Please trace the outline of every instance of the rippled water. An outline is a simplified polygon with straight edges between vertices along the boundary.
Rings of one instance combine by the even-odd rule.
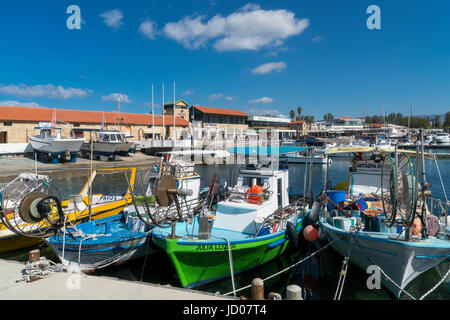
[[[311,298],[320,299],[333,299],[343,258],[330,247],[320,255],[320,259],[303,264],[301,268],[294,268],[265,282],[265,292],[279,292],[284,298],[286,286],[293,283],[304,285],[305,275],[310,274],[308,286],[315,289],[311,294]],[[146,259],[138,259],[119,268],[114,267],[103,270],[99,274],[137,281],[142,280],[147,282],[180,286],[175,270],[166,256],[163,252],[157,252]],[[350,263],[342,299],[393,299],[392,295],[385,289],[377,290],[369,290],[366,286],[367,274]],[[288,252],[282,256],[251,271],[237,275],[235,279],[237,288],[249,285],[255,277],[265,278],[291,265],[301,259],[303,252]],[[414,296],[419,297],[441,279],[442,275],[448,270],[449,262],[444,262],[437,268],[431,269],[413,281],[406,290]],[[54,184],[61,193],[62,198],[66,199],[69,195],[78,193],[87,181],[88,172],[76,172],[63,175],[59,174],[53,180]],[[208,186],[214,173],[230,183],[234,184],[238,175],[239,165],[201,165],[196,168],[202,179],[202,187]],[[289,166],[290,193],[303,193],[305,165],[295,164]],[[427,181],[432,183],[431,189],[433,197],[445,200],[439,176],[433,160],[426,160]],[[99,190],[106,194],[122,193],[126,187],[121,176],[106,176],[100,178]],[[329,173],[332,185],[336,184],[347,179],[349,161],[343,158],[334,158]],[[196,288],[204,291],[226,293],[233,290],[230,277]],[[325,166],[319,165],[313,165],[313,183],[312,190],[315,197],[323,189],[325,173]],[[447,194],[450,189],[450,159],[438,160],[440,171]],[[450,285],[447,281],[428,297],[434,299],[450,299]],[[27,259],[28,249],[2,257],[23,261]],[[51,251],[45,248],[41,255],[52,256]],[[249,296],[249,290],[245,290],[237,294]],[[308,244],[304,243],[303,250],[307,249]],[[320,281],[316,280],[320,275]]]

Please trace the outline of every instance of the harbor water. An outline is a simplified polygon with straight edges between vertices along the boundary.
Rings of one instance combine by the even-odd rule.
[[[277,276],[265,282],[265,289],[266,295],[270,292],[279,292],[284,298],[287,285],[292,284],[297,284],[305,288],[308,299],[333,299],[342,265],[343,258],[329,246],[323,253]],[[138,259],[118,267],[110,267],[96,273],[102,275],[128,280],[148,282],[176,287],[181,286],[174,268],[164,252],[157,252],[144,258]],[[235,289],[249,285],[254,278],[266,278],[290,266],[301,259],[307,250],[313,250],[312,244],[304,243],[302,251],[293,252],[289,251],[272,261],[253,270],[242,273],[235,276]],[[365,284],[369,275],[350,263],[342,298],[346,300],[386,299],[395,298],[384,288],[377,290],[369,290]],[[88,176],[88,171],[74,171],[56,175],[53,179],[53,183],[63,199],[78,193],[84,185]],[[406,290],[415,297],[419,297],[433,287],[442,277],[449,268],[449,262],[444,262],[437,267],[427,271],[407,286]],[[234,184],[238,175],[239,165],[198,165],[196,169],[202,179],[202,187],[208,187],[214,175],[219,176],[230,185]],[[347,179],[350,162],[346,157],[333,158],[329,173],[329,178],[333,186]],[[289,193],[294,194],[303,193],[305,168],[305,164],[290,164],[288,168],[290,186]],[[427,181],[431,183],[432,196],[445,202],[445,197],[437,169],[433,160],[426,160]],[[114,194],[121,193],[128,187],[123,182],[123,178],[112,175],[105,175],[100,178],[99,186],[105,194]],[[196,288],[196,290],[211,292],[229,293],[233,290],[231,278],[227,278]],[[315,198],[323,189],[326,170],[326,165],[313,165],[313,180],[312,191]],[[438,163],[445,190],[450,191],[450,159],[440,159]],[[450,300],[450,283],[446,281],[426,299]],[[31,248],[19,251],[0,255],[0,259],[26,261]],[[47,247],[43,246],[41,250],[41,256],[57,259]],[[250,297],[250,290],[246,289],[236,295]],[[402,299],[409,299],[404,294]]]

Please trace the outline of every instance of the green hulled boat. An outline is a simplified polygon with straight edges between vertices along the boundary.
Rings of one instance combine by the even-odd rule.
[[[154,228],[152,232],[153,242],[165,252],[173,263],[178,274],[183,287],[190,288],[257,267],[274,259],[285,252],[288,246],[298,246],[298,236],[303,228],[304,217],[303,210],[296,205],[289,203],[288,186],[288,171],[265,168],[247,168],[240,170],[237,185],[228,190],[225,200],[218,202],[215,214],[207,212],[189,221],[178,222],[167,228],[159,227]]]

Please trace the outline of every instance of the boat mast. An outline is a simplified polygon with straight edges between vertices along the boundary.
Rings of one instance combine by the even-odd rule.
[[[118,122],[119,132],[121,131],[120,122],[120,102],[121,96],[119,93],[118,98],[118,120],[117,118]]]
[[[162,107],[162,114],[163,126],[162,131],[163,135],[163,139],[162,139],[164,142],[165,138],[165,115],[164,98],[164,82],[162,85],[162,102],[163,100]]]
[[[176,103],[175,86],[175,81],[174,83],[174,95],[173,112],[173,140],[176,141],[176,135],[175,118]],[[174,143],[174,148],[175,146],[175,141]]]
[[[156,140],[155,139],[154,126],[155,126],[154,119],[154,86],[152,83],[152,141]]]

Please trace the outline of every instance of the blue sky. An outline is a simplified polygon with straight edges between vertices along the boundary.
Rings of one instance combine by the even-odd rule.
[[[267,1],[261,2],[205,0],[161,1],[125,1],[44,0],[38,1],[1,1],[0,10],[0,103],[86,110],[112,111],[118,109],[114,94],[122,94],[121,112],[150,113],[151,85],[155,85],[155,104],[162,103],[162,84],[165,83],[165,101],[173,100],[173,82],[176,81],[176,97],[197,105],[238,109],[253,114],[272,113],[279,116],[287,116],[290,110],[301,106],[306,114],[321,119],[325,113],[331,112],[336,116],[363,116],[365,110],[368,115],[382,114],[382,105],[386,104],[387,112],[408,112],[408,98],[412,98],[414,115],[450,112],[450,1],[351,1]],[[74,4],[81,8],[81,30],[70,30],[66,27],[67,7]],[[381,10],[381,30],[369,30],[366,25],[368,5],[378,5]]]

